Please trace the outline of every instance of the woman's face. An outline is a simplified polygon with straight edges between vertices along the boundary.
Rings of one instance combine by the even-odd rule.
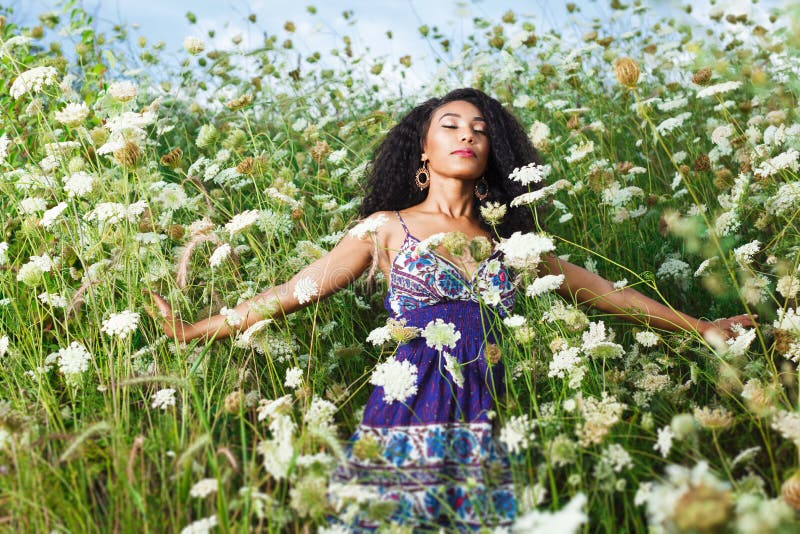
[[[429,169],[432,175],[472,180],[482,177],[489,159],[490,144],[487,132],[487,124],[478,108],[469,102],[460,100],[450,102],[434,110],[424,142],[422,158],[429,161]]]

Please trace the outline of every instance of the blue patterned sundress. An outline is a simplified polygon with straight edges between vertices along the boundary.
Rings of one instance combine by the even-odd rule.
[[[423,328],[437,317],[454,324],[461,336],[455,347],[447,350],[461,365],[464,387],[459,387],[445,368],[445,359],[437,349],[428,347],[424,338],[419,337],[399,346],[395,356],[398,361],[408,360],[418,368],[417,393],[404,401],[384,402],[383,387],[375,387],[365,407],[363,418],[346,447],[347,463],[339,467],[332,477],[332,483],[355,484],[370,489],[377,499],[396,502],[390,522],[414,527],[414,531],[449,529],[470,530],[511,524],[517,509],[509,457],[503,444],[497,439],[492,419],[496,399],[505,394],[503,361],[490,365],[484,355],[486,344],[496,342],[497,318],[505,316],[513,307],[515,289],[498,248],[480,264],[470,280],[451,262],[430,250],[417,253],[419,240],[410,234],[401,216],[396,212],[405,232],[405,239],[391,266],[389,289],[384,304],[392,317],[406,320],[406,325]],[[367,437],[378,443],[382,452],[379,459],[364,459],[353,453],[356,442]],[[331,522],[345,525],[355,532],[373,531],[378,524],[362,513],[344,523],[338,518],[330,518]],[[479,303],[478,293],[485,294],[492,291],[494,304]]]

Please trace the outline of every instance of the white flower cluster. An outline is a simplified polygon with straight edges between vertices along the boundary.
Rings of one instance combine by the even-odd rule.
[[[548,125],[539,121],[534,121],[529,130],[529,138],[536,149],[542,149],[546,144],[550,135],[550,130]]]
[[[304,374],[300,368],[296,367],[291,368],[287,369],[284,382],[284,386],[291,389],[295,389],[302,385],[302,381]]]
[[[785,411],[778,411],[774,416],[771,426],[781,434],[784,438],[793,442],[796,447],[800,448],[800,413]]]
[[[266,471],[277,480],[285,479],[294,456],[294,448],[293,444],[296,425],[290,416],[282,413],[274,413],[271,419],[269,427],[272,435],[271,439],[260,441],[257,447],[258,452],[263,456],[263,464]]]
[[[91,175],[83,171],[72,173],[64,178],[64,186],[63,188],[70,198],[75,197],[83,197],[92,192],[94,185],[94,177]]]
[[[461,369],[461,365],[455,357],[446,351],[441,351],[445,359],[445,369],[452,377],[453,381],[458,388],[463,388],[464,382],[464,377]]]
[[[357,224],[349,231],[349,235],[358,239],[362,239],[366,234],[370,233],[374,234],[378,228],[388,222],[388,218],[383,214],[366,219]]]
[[[235,309],[231,309],[226,307],[222,307],[220,311],[220,315],[224,317],[225,322],[229,327],[235,328],[241,325],[243,321],[243,319]]]
[[[217,491],[218,482],[216,478],[205,478],[195,483],[190,490],[189,495],[194,498],[203,498]]]
[[[520,183],[521,185],[526,186],[532,183],[540,183],[548,177],[552,169],[550,165],[540,165],[535,162],[529,164],[522,167],[515,168],[509,175],[509,179]]]
[[[311,301],[319,292],[319,288],[316,282],[307,276],[298,280],[295,285],[293,292],[294,297],[297,299],[299,304],[303,305]]]
[[[257,210],[247,210],[233,216],[229,222],[225,224],[225,229],[232,236],[245,230],[257,222],[261,216],[261,212]]]
[[[205,43],[200,39],[196,37],[192,36],[186,36],[183,41],[183,47],[189,54],[194,55],[198,54],[203,51],[205,47]]]
[[[104,144],[97,149],[97,154],[111,155],[115,152],[124,148],[130,141],[140,147],[146,142],[147,134],[144,128],[156,121],[158,115],[153,111],[138,113],[128,111],[109,118],[106,122],[105,127],[110,131],[110,135]]]
[[[82,103],[69,103],[61,110],[56,112],[54,116],[57,121],[69,127],[75,127],[80,125],[89,115],[89,108],[85,103],[81,102]]]
[[[591,397],[585,398],[579,395],[577,399],[579,411],[584,420],[575,430],[582,446],[587,447],[592,444],[600,444],[610,430],[612,426],[620,420],[622,412],[626,407],[625,403],[618,402],[615,397],[603,392],[602,398]]]
[[[82,344],[73,341],[68,347],[60,349],[53,355],[57,361],[61,373],[67,376],[76,375],[88,370],[92,355]]]
[[[563,275],[544,275],[546,276],[537,277],[532,284],[528,285],[526,289],[526,295],[530,297],[535,297],[559,289],[564,282],[565,276]]]
[[[107,89],[108,94],[120,102],[127,102],[133,99],[137,94],[137,89],[136,85],[129,81],[123,81],[119,82],[115,82],[109,85]]]
[[[541,256],[556,249],[555,245],[550,237],[543,234],[527,233],[523,233],[516,231],[508,238],[503,240],[498,246],[503,252],[506,263],[513,268],[535,270],[541,260]]]
[[[773,175],[783,170],[788,170],[795,173],[800,169],[800,162],[797,161],[800,159],[800,152],[793,148],[790,149],[768,160],[763,162],[754,170],[754,174],[760,177],[765,178]]]
[[[226,260],[230,257],[232,250],[231,244],[225,243],[215,248],[215,249],[212,253],[209,260],[209,266],[213,269],[218,267]]]
[[[674,117],[667,118],[657,125],[655,129],[658,134],[663,135],[669,133],[677,128],[681,127],[686,120],[691,116],[691,112],[684,112]]]
[[[613,358],[621,356],[624,352],[624,347],[611,341],[611,334],[607,333],[603,320],[596,322],[591,322],[587,331],[583,332],[581,350],[587,355],[604,358]]]
[[[315,395],[304,415],[304,421],[307,427],[313,431],[318,432],[334,432],[334,418],[337,408],[335,404],[327,400],[321,398]]]
[[[568,188],[572,185],[566,179],[561,179],[549,185],[536,190],[521,194],[514,198],[510,203],[511,208],[524,205],[534,204],[546,198],[560,190]]]
[[[659,336],[651,331],[640,331],[635,334],[635,338],[638,343],[644,347],[654,347],[658,344],[659,340]]]
[[[587,500],[586,496],[582,493],[577,493],[561,510],[553,512],[534,509],[516,518],[511,530],[514,534],[531,533],[545,533],[576,534],[581,531],[581,526],[588,521],[588,516],[583,510]]]
[[[88,212],[84,217],[86,221],[96,221],[107,224],[116,224],[124,220],[131,222],[136,222],[147,206],[147,202],[142,200],[129,205],[112,202],[106,202],[98,203],[95,208]]]
[[[48,229],[52,227],[58,219],[63,212],[67,209],[68,205],[64,202],[60,202],[60,203],[44,212],[38,224],[43,227]]]
[[[510,454],[518,454],[529,448],[535,438],[534,431],[536,427],[536,422],[530,418],[529,414],[521,414],[510,418],[503,427],[500,432],[499,438],[501,442],[505,444]]]
[[[742,85],[742,81],[728,81],[705,87],[699,90],[696,94],[696,98],[703,98],[732,91],[738,88]]]
[[[461,337],[461,333],[456,329],[454,323],[446,323],[441,317],[427,323],[421,334],[425,338],[427,346],[440,351],[445,347],[454,348]]]
[[[112,313],[109,318],[103,321],[101,330],[110,336],[115,336],[120,339],[124,339],[137,330],[140,314],[129,310],[125,310],[119,313]]]
[[[168,408],[176,405],[176,399],[175,395],[176,391],[174,388],[163,388],[154,393],[151,398],[151,407],[155,409],[167,410]]]
[[[44,87],[58,84],[57,78],[58,74],[57,70],[51,66],[33,67],[32,68],[20,74],[14,81],[9,89],[9,93],[12,98],[17,99],[27,93],[36,94],[42,91]]]
[[[406,361],[399,361],[394,358],[390,358],[378,365],[375,369],[370,379],[371,384],[382,387],[384,392],[383,401],[389,404],[393,403],[395,400],[403,402],[411,396],[417,393],[417,384],[418,370],[416,366],[410,362]]]
[[[371,343],[376,346],[380,346],[391,341],[392,338],[389,326],[385,325],[384,326],[378,327],[372,330],[367,337],[366,341]]]
[[[594,144],[592,140],[585,142],[578,145],[571,145],[569,148],[569,155],[564,159],[568,163],[575,163],[582,160],[589,154],[594,151]]]

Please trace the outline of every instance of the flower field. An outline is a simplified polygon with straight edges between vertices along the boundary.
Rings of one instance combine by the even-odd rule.
[[[294,21],[255,48],[212,49],[205,34],[187,37],[175,73],[159,69],[163,46],[132,40],[122,27],[103,35],[87,14],[70,3],[26,28],[0,7],[0,526],[23,532],[341,532],[327,517],[381,519],[387,532],[407,532],[403,507],[374,501],[363,490],[330,481],[374,385],[398,402],[415,393],[417,369],[392,357],[399,344],[417,335],[442,351],[462,335],[441,319],[419,332],[387,319],[381,272],[316,303],[313,281],[296,286],[295,296],[305,309],[262,321],[230,339],[179,343],[167,338],[146,311],[153,308],[148,289],[164,295],[183,319],[194,321],[221,313],[232,326],[241,321],[234,306],[288,280],[348,234],[367,239],[380,223],[357,218],[368,162],[379,141],[404,113],[423,99],[462,86],[476,87],[499,99],[524,125],[543,162],[514,171],[512,178],[531,189],[511,202],[537,213],[538,232],[506,239],[498,246],[522,268],[549,250],[609,279],[699,318],[757,314],[759,324],[723,341],[688,331],[662,331],[573,303],[553,293],[564,278],[519,273],[514,311],[505,320],[493,360],[505,363],[506,390],[493,415],[499,437],[516,459],[517,523],[509,530],[486,525],[489,532],[796,532],[800,507],[798,372],[800,352],[800,4],[755,21],[713,5],[707,28],[658,17],[646,4],[611,2],[610,19],[591,23],[578,39],[539,29],[527,17],[509,11],[498,20],[476,19],[463,43],[434,27],[420,26],[419,34],[442,61],[422,92],[397,90],[416,58],[404,55],[395,65],[373,56],[345,35],[335,50],[299,53]],[[487,255],[486,244],[449,234],[434,237],[450,251]],[[378,462],[389,455],[362,439],[357,453]],[[506,206],[488,205],[481,212],[488,222],[502,219]],[[458,384],[459,364],[447,359],[447,370]]]

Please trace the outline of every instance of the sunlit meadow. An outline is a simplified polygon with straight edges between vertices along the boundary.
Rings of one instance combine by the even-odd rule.
[[[568,530],[794,532],[800,504],[798,378],[800,355],[800,233],[799,10],[777,12],[760,24],[713,6],[708,29],[657,19],[644,4],[611,2],[613,16],[579,39],[567,40],[510,11],[499,20],[475,19],[472,34],[458,44],[435,27],[418,30],[443,61],[426,88],[409,98],[393,92],[416,58],[405,55],[396,65],[371,57],[345,36],[337,49],[298,56],[292,20],[256,49],[211,49],[206,35],[188,36],[179,72],[159,71],[160,46],[129,41],[123,27],[110,36],[96,32],[88,15],[73,5],[41,16],[37,27],[19,27],[11,11],[0,18],[0,483],[0,526],[22,532],[324,531],[327,516],[364,512],[402,533],[395,510],[329,481],[370,392],[396,349],[382,301],[387,287],[379,274],[373,287],[364,277],[342,292],[280,320],[265,321],[232,339],[183,345],[166,338],[148,315],[146,289],[158,290],[188,321],[226,312],[240,302],[284,281],[325,252],[356,225],[366,163],[383,134],[419,99],[468,84],[497,97],[522,121],[546,167],[520,170],[516,179],[548,186],[514,201],[534,209],[560,256],[699,318],[758,313],[759,325],[726,342],[703,339],[698,333],[656,331],[564,300],[553,293],[558,281],[520,276],[515,314],[505,321],[500,354],[506,365],[507,391],[495,414],[499,436],[527,467],[515,473],[520,505],[515,532],[560,525]],[[379,461],[382,453],[366,445],[360,453]]]

